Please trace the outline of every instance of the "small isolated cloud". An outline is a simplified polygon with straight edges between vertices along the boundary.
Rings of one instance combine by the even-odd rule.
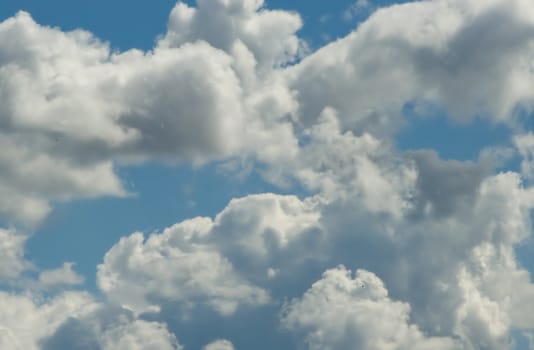
[[[40,286],[46,289],[57,288],[67,286],[81,285],[84,281],[84,278],[76,273],[73,269],[74,263],[70,262],[65,262],[61,268],[49,270],[42,271],[39,275],[38,282]]]
[[[233,345],[230,341],[226,340],[217,340],[207,345],[202,349],[205,350],[235,350],[234,346]]]
[[[319,23],[323,24],[328,22],[332,20],[333,16],[330,14],[326,14],[319,17]]]
[[[343,14],[343,19],[347,21],[351,20],[355,17],[359,15],[363,12],[368,11],[371,6],[372,6],[369,0],[358,0],[350,6]]]

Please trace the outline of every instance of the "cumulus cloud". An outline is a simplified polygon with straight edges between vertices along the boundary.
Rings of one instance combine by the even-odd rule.
[[[40,340],[40,346],[42,350],[63,349],[100,349],[105,350],[148,349],[179,350],[183,349],[174,336],[167,328],[165,324],[137,319],[129,312],[112,304],[105,304],[99,303],[91,312],[68,318],[50,335]]]
[[[234,350],[234,348],[231,342],[227,340],[217,340],[207,345],[202,349],[205,350]]]
[[[264,10],[262,1],[240,0],[236,1],[199,1],[197,9],[178,2],[170,16],[167,32],[153,50],[145,52],[133,49],[123,52],[112,52],[107,44],[82,29],[69,32],[37,24],[28,13],[22,12],[0,23],[0,46],[1,126],[0,143],[5,151],[0,159],[1,174],[0,193],[10,201],[0,201],[0,215],[24,223],[36,224],[51,211],[50,201],[107,195],[124,196],[128,193],[114,171],[117,164],[155,160],[169,162],[189,161],[203,162],[261,149],[262,158],[278,157],[290,148],[295,148],[296,142],[288,116],[296,110],[294,95],[276,68],[298,57],[301,44],[295,33],[301,27],[301,20],[296,13]]]
[[[183,348],[178,344],[174,336],[168,332],[165,326],[154,322],[149,322],[137,320],[128,324],[122,325],[107,331],[104,336],[102,342],[102,348],[106,350],[179,350]]]
[[[362,349],[474,349],[479,348],[496,349],[509,348],[511,344],[508,334],[510,330],[510,314],[506,308],[520,306],[524,309],[524,299],[517,304],[519,295],[531,297],[532,287],[528,279],[524,279],[526,271],[517,270],[513,260],[508,260],[511,252],[497,252],[492,245],[485,245],[473,251],[473,266],[484,270],[483,276],[475,277],[464,270],[460,274],[460,286],[464,294],[463,304],[456,311],[459,327],[452,337],[426,337],[417,326],[410,323],[410,307],[407,303],[391,300],[383,283],[375,274],[359,269],[353,279],[350,271],[343,267],[326,271],[322,279],[318,281],[301,297],[286,305],[282,315],[282,325],[300,336],[310,349],[345,349],[351,347]],[[488,262],[495,258],[509,261]],[[519,288],[521,292],[512,292],[510,288]],[[521,328],[525,326],[513,322],[515,327]],[[497,278],[512,279],[515,281],[496,280]]]
[[[185,43],[200,40],[204,40],[217,48],[229,52],[237,42],[242,42],[253,53],[255,60],[260,67],[269,68],[292,61],[299,53],[300,43],[296,33],[302,25],[299,14],[284,11],[264,9],[264,0],[217,0],[213,1],[199,0],[196,7],[190,7],[180,1],[172,10],[169,20],[167,33],[158,45],[176,47]]]
[[[0,214],[9,218],[31,223],[37,222],[49,213],[49,200],[66,200],[76,197],[92,197],[106,195],[124,196],[127,192],[114,172],[114,163],[155,159],[168,161],[191,160],[203,160],[230,154],[239,149],[244,130],[243,104],[240,83],[231,66],[232,60],[228,54],[205,43],[188,44],[178,48],[160,48],[148,53],[133,50],[122,53],[112,53],[107,45],[82,30],[65,33],[58,29],[41,26],[35,23],[28,13],[22,12],[0,24],[0,37],[6,38],[0,48],[0,83],[2,87],[2,105],[0,112],[3,121],[0,143],[5,151],[0,160],[2,179],[0,186],[1,197],[11,199],[0,202]]]
[[[463,322],[463,316],[459,316],[464,302],[474,302],[475,298],[461,287],[465,278],[462,271],[466,269],[476,271],[470,278],[476,281],[488,273],[473,268],[479,250],[488,246],[495,250],[498,257],[491,264],[484,262],[488,269],[495,269],[502,264],[503,255],[507,251],[513,256],[513,245],[520,242],[531,234],[529,213],[532,207],[532,189],[522,188],[517,175],[509,173],[488,177],[475,187],[473,197],[462,199],[472,203],[471,207],[436,218],[432,211],[414,218],[412,209],[407,210],[400,221],[388,219],[382,215],[371,217],[363,211],[357,201],[332,205],[323,211],[323,226],[328,227],[331,236],[338,237],[332,243],[330,264],[339,263],[351,264],[374,272],[387,284],[390,294],[396,299],[408,302],[411,307],[411,318],[425,333],[438,336],[465,337],[466,343],[479,344],[482,338],[495,349],[506,348],[508,344],[508,333],[512,327],[518,326],[511,316],[512,312],[506,305],[513,299],[520,300],[523,293],[528,294],[532,284],[524,279],[521,287],[511,291],[501,283],[490,284],[474,284],[476,292],[485,295],[490,287],[500,290],[501,296],[507,295],[509,300],[488,298],[492,305],[499,305],[498,313],[504,318],[484,317],[480,323]],[[521,268],[512,263],[506,263],[506,275],[523,275]],[[443,163],[453,169],[458,165]],[[500,327],[501,333],[491,330]],[[418,197],[414,197],[416,209]]]
[[[270,194],[260,194],[232,200],[224,210],[216,216],[209,243],[214,245],[244,274],[250,279],[260,283],[264,283],[280,274],[286,275],[297,266],[303,267],[308,260],[318,258],[312,252],[318,249],[322,240],[322,233],[320,225],[320,213],[313,198],[302,200],[294,196],[285,196]]]
[[[151,235],[146,241],[140,232],[123,238],[105,255],[104,263],[98,266],[98,285],[111,299],[136,312],[159,310],[159,305],[170,301],[180,304],[184,313],[188,313],[197,304],[206,304],[223,315],[232,315],[240,304],[262,305],[270,300],[267,292],[251,284],[239,276],[230,262],[217,251],[196,242],[200,237],[209,233],[211,222],[207,219],[198,218],[177,225],[159,234]]]
[[[355,278],[351,277],[352,272],[342,267],[325,272],[322,279],[318,281],[299,299],[294,300],[285,308],[282,320],[283,325],[289,329],[303,334],[308,349],[346,349],[350,348],[371,349],[458,349],[453,340],[442,338],[426,338],[417,327],[409,323],[410,308],[408,304],[391,300],[388,296],[388,292],[381,280],[372,273],[362,270],[357,270]]]
[[[20,349],[37,350],[41,349],[39,342],[43,339],[53,334],[66,319],[83,315],[95,309],[96,305],[92,297],[85,293],[65,293],[50,299],[43,299],[37,295],[0,292],[0,343],[3,348],[16,350]]]
[[[99,271],[100,288],[116,302],[159,300],[159,306],[179,305],[178,310],[185,310],[187,303],[197,306],[207,304],[222,314],[226,313],[219,303],[232,301],[234,306],[228,310],[234,313],[235,305],[251,303],[251,298],[243,290],[257,290],[270,295],[276,304],[288,297],[297,296],[326,269],[340,263],[352,264],[376,273],[387,283],[390,295],[406,308],[401,317],[412,320],[404,327],[418,330],[408,337],[425,348],[426,341],[449,344],[452,339],[458,339],[460,348],[485,344],[492,349],[504,349],[509,345],[509,332],[514,328],[529,328],[533,326],[529,317],[520,306],[528,303],[533,287],[526,271],[516,266],[512,247],[530,235],[529,211],[534,203],[532,189],[522,187],[517,174],[511,173],[482,177],[477,170],[470,176],[461,177],[448,193],[451,199],[441,198],[447,203],[455,199],[454,188],[463,188],[461,201],[471,203],[462,210],[445,211],[438,216],[432,211],[424,211],[415,217],[413,212],[429,199],[433,190],[421,185],[422,177],[435,178],[435,173],[420,171],[411,183],[414,203],[399,213],[379,211],[365,205],[365,197],[353,197],[331,200],[321,199],[321,194],[301,200],[295,197],[269,194],[248,196],[231,202],[215,219],[201,218],[185,221],[148,238],[145,243],[140,233],[124,238],[108,253]],[[201,251],[217,256],[221,267],[232,266],[225,279],[232,282],[231,286],[216,278],[203,277],[201,281],[195,276],[212,276],[213,265],[195,264]],[[443,161],[430,154],[433,166],[446,174],[465,167],[476,169],[475,164]],[[172,277],[157,266],[173,266]],[[177,263],[179,256],[188,257],[189,264]],[[411,348],[409,340],[399,340],[404,348]],[[260,307],[257,314],[269,318]],[[126,250],[126,241],[136,242]],[[423,334],[435,339],[426,339]]]
[[[278,159],[271,163],[271,173],[267,173],[268,179],[277,180],[286,176],[294,179],[313,193],[320,193],[323,198],[328,201],[342,201],[355,196],[359,197],[368,209],[373,212],[389,213],[395,216],[401,215],[407,204],[406,199],[409,193],[402,193],[413,184],[417,173],[409,164],[405,164],[400,160],[400,156],[388,141],[379,139],[368,133],[356,135],[351,131],[343,131],[338,113],[334,108],[325,108],[316,124],[303,130],[302,135],[303,144],[293,158],[286,160]]]
[[[0,344],[3,349],[15,350],[96,349],[108,350],[151,349],[177,350],[182,349],[175,337],[164,324],[136,319],[127,311],[116,306],[99,302],[87,293],[77,292],[66,292],[47,297],[39,294],[25,293],[21,294],[0,292]]]
[[[239,136],[239,127],[241,120],[239,83],[230,66],[231,60],[227,54],[204,43],[189,44],[177,49],[161,48],[148,52],[132,50],[121,53],[112,53],[107,44],[80,30],[66,33],[36,24],[28,13],[20,12],[17,16],[3,22],[0,31],[4,37],[18,38],[3,49],[2,82],[7,87],[3,111],[6,121],[4,133],[37,134],[39,144],[47,154],[68,159],[76,155],[79,162],[111,160],[117,153],[143,151],[155,156],[172,154],[176,157],[192,157],[190,149],[198,148],[199,155],[203,151],[223,154],[233,147],[225,145]],[[101,179],[96,185],[102,186],[107,183]],[[38,45],[46,41],[46,46]],[[222,139],[222,135],[230,137]]]
[[[115,59],[118,66],[124,65],[123,77],[125,84],[123,93],[124,105],[129,109],[119,117],[120,125],[128,129],[136,130],[139,138],[135,144],[123,147],[126,154],[162,157],[176,159],[181,156],[187,159],[206,158],[212,155],[224,155],[236,150],[244,134],[243,115],[240,84],[231,66],[231,58],[226,54],[204,43],[185,45],[177,49],[158,49],[152,54],[127,53]]]

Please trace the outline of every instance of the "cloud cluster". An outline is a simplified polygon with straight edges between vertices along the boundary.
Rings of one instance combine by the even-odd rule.
[[[362,339],[361,349],[374,349],[376,342],[398,342],[401,348],[427,348],[434,343],[445,348],[476,348],[482,344],[492,349],[508,348],[510,341],[508,334],[514,328],[531,329],[534,325],[524,306],[532,296],[534,288],[527,272],[515,263],[513,246],[531,234],[529,212],[534,204],[534,191],[522,186],[516,173],[489,175],[482,179],[479,173],[463,172],[463,166],[470,170],[475,165],[438,160],[435,155],[423,153],[432,171],[420,172],[411,184],[412,197],[408,197],[401,213],[374,211],[364,193],[332,201],[320,194],[302,200],[292,196],[253,195],[232,201],[215,219],[199,218],[183,222],[149,238],[145,243],[139,234],[124,238],[109,252],[99,270],[102,289],[115,301],[128,303],[132,292],[160,301],[159,306],[177,308],[181,314],[193,306],[199,309],[206,304],[230,320],[232,315],[218,305],[228,292],[224,281],[231,281],[234,303],[250,304],[250,296],[242,292],[255,287],[270,295],[273,303],[280,305],[286,297],[297,297],[313,283],[312,292],[307,292],[302,300],[329,292],[330,277],[351,275],[343,269],[327,273],[323,282],[314,283],[324,270],[341,263],[364,268],[375,273],[362,273],[369,281],[346,282],[353,287],[369,284],[367,291],[377,292],[381,298],[379,304],[397,316],[391,318],[405,321],[390,327],[406,331],[393,340],[382,339],[389,332],[385,328],[376,338]],[[306,311],[313,300],[294,303],[285,319],[288,328],[302,334],[312,348],[342,348],[354,340],[348,335],[328,335],[315,340],[314,331],[324,335],[323,324],[333,327],[325,311]],[[454,185],[444,196],[434,197],[422,184],[438,172],[463,174],[462,185],[475,183],[472,193],[465,193],[464,186]],[[347,329],[348,334],[370,334],[362,325],[373,328],[372,318],[358,312],[358,322],[347,315],[347,323],[335,328]],[[196,264],[200,250],[223,258],[219,266]],[[471,205],[452,210],[447,206],[457,200]],[[331,313],[339,318],[351,307],[340,307]],[[343,298],[336,294],[326,306],[338,305]],[[122,249],[126,241],[137,241],[135,248]],[[163,273],[158,266],[174,267],[172,274]],[[108,287],[108,275],[118,282],[112,287]],[[213,278],[215,271],[221,271],[226,277]],[[257,314],[267,312],[257,302]],[[184,257],[189,263],[177,264]],[[212,294],[206,295],[207,283]],[[238,282],[236,275],[248,282]],[[359,305],[360,297],[356,296],[355,304]],[[184,305],[185,298],[192,305]],[[388,292],[394,301],[387,299]],[[163,252],[162,241],[167,249]]]
[[[0,215],[25,222],[37,222],[49,212],[51,200],[108,195],[125,196],[128,192],[114,172],[114,164],[147,160],[173,161],[204,161],[240,154],[251,154],[262,162],[278,161],[296,155],[301,131],[317,123],[328,106],[337,112],[342,131],[350,130],[358,136],[368,133],[376,137],[388,135],[402,123],[402,109],[408,103],[415,103],[421,113],[427,113],[429,104],[445,110],[453,118],[466,121],[478,116],[514,124],[520,111],[530,110],[532,78],[528,61],[532,55],[531,34],[534,22],[529,16],[531,5],[524,1],[492,1],[482,6],[479,1],[444,0],[398,5],[380,9],[348,36],[321,49],[289,67],[283,66],[302,56],[302,46],[296,34],[302,24],[298,14],[264,9],[263,2],[254,0],[224,1],[199,1],[197,8],[178,3],[171,13],[167,32],[152,51],[111,52],[107,44],[80,29],[69,33],[36,24],[29,14],[22,12],[1,23],[0,71],[2,128],[0,142],[5,151],[0,160],[2,175],[0,191],[9,201],[0,201]],[[477,33],[486,33],[480,41]]]
[[[514,136],[514,151],[522,160],[521,171],[498,172],[487,157],[469,161],[445,160],[433,149],[404,151],[395,148],[395,133],[404,122],[403,109],[410,103],[419,115],[431,117],[438,112],[465,123],[479,117],[517,129],[532,107],[534,7],[528,0],[435,0],[401,4],[379,9],[347,36],[310,54],[296,33],[303,24],[297,13],[266,9],[262,0],[198,0],[196,8],[179,2],[171,12],[167,30],[151,51],[112,52],[107,45],[83,30],[68,32],[38,24],[24,11],[0,24],[0,216],[28,227],[37,224],[51,209],[51,202],[83,197],[130,194],[114,170],[117,166],[151,161],[200,163],[223,159],[225,167],[254,165],[266,181],[300,195],[254,194],[231,200],[214,218],[196,217],[147,235],[137,232],[122,238],[107,252],[97,270],[97,285],[105,300],[99,301],[87,293],[60,291],[64,287],[83,283],[70,262],[57,269],[40,271],[31,291],[0,292],[0,347],[8,349],[181,349],[176,335],[185,324],[193,324],[205,349],[268,348],[274,334],[280,348],[341,349],[512,349],[511,331],[533,332],[534,321],[531,310],[534,288],[529,272],[518,263],[513,248],[532,235],[531,212],[534,206],[534,190],[531,186],[533,135],[521,132]],[[27,236],[12,230],[0,230],[0,280],[11,282],[32,267],[23,254]],[[259,321],[254,337],[231,326],[251,324],[248,320]]]

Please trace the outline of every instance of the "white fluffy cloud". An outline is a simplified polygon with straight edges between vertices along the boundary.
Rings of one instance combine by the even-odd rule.
[[[183,348],[178,344],[174,336],[168,332],[165,326],[154,322],[149,322],[138,320],[132,322],[120,325],[105,332],[101,341],[102,349],[107,350],[179,350]]]
[[[373,212],[388,213],[398,217],[407,206],[406,199],[409,194],[405,193],[413,184],[416,178],[416,171],[411,166],[400,161],[400,157],[388,141],[381,140],[367,133],[358,136],[350,131],[343,131],[337,111],[331,108],[325,108],[316,124],[309,128],[304,129],[301,137],[305,142],[295,155],[286,159],[277,159],[270,164],[270,168],[267,173],[267,178],[275,182],[279,181],[283,182],[285,177],[293,178],[313,193],[320,193],[323,198],[328,201],[341,201],[356,197],[360,198],[366,207]]]
[[[207,345],[202,349],[204,350],[234,350],[233,344],[227,340],[217,340]]]
[[[241,85],[231,66],[233,61],[229,55],[205,43],[188,44],[177,48],[159,48],[147,53],[133,50],[122,53],[111,53],[107,45],[99,41],[89,33],[80,30],[68,33],[36,24],[28,13],[21,12],[14,17],[0,23],[0,38],[5,38],[0,46],[0,83],[2,95],[0,144],[5,151],[0,159],[1,177],[0,192],[5,200],[0,201],[0,213],[5,217],[31,223],[37,222],[49,212],[49,200],[67,200],[74,197],[92,197],[104,195],[123,195],[127,193],[114,171],[114,163],[152,159],[171,161],[188,160],[200,161],[230,154],[239,149],[244,139],[244,117]]]
[[[0,23],[0,37],[4,38],[0,50],[0,78],[2,106],[0,112],[3,121],[0,136],[0,142],[4,151],[1,158],[2,178],[0,187],[3,197],[11,199],[0,201],[0,214],[26,222],[36,222],[49,212],[48,199],[67,199],[73,196],[93,196],[105,194],[124,195],[121,184],[113,172],[112,164],[106,158],[96,163],[83,161],[84,156],[72,154],[70,158],[61,154],[88,143],[104,144],[115,139],[128,139],[127,135],[108,118],[113,109],[112,103],[100,98],[98,77],[101,64],[108,54],[107,48],[85,32],[79,31],[66,34],[54,29],[38,26],[27,13],[20,13],[15,17]],[[91,74],[95,79],[87,79]]]
[[[27,293],[21,294],[0,292],[0,345],[7,350],[51,350],[62,349],[145,350],[177,350],[182,349],[173,334],[169,332],[164,324],[135,319],[126,311],[113,306],[100,303],[87,293],[75,292],[62,293],[52,297],[46,297],[36,294]]]
[[[285,11],[268,10],[263,8],[264,0],[199,0],[196,7],[191,7],[181,2],[177,4],[171,13],[168,25],[168,32],[159,44],[163,46],[176,47],[188,42],[204,40],[217,48],[230,52],[237,41],[243,43],[253,53],[255,60],[261,68],[270,68],[293,60],[299,52],[300,46],[299,40],[295,33],[303,25],[298,14]]]
[[[180,304],[185,314],[197,304],[207,304],[222,315],[232,315],[240,304],[266,304],[269,300],[268,293],[243,279],[235,272],[231,263],[223,256],[208,246],[196,243],[202,236],[208,234],[212,223],[207,219],[198,218],[177,225],[160,234],[151,235],[146,241],[140,232],[121,239],[105,256],[103,264],[98,267],[98,285],[111,299],[136,312],[158,309],[160,305],[169,302]]]
[[[458,349],[453,340],[442,338],[426,338],[416,326],[409,323],[410,309],[408,304],[391,300],[388,296],[388,292],[381,280],[372,273],[362,270],[357,270],[355,278],[351,277],[352,272],[342,267],[325,272],[322,279],[317,282],[299,299],[292,301],[285,309],[282,321],[284,326],[303,335],[308,349],[327,349],[331,350],[355,348],[364,350],[369,349],[383,350],[388,349]]]
[[[69,318],[78,317],[94,310],[97,305],[91,297],[85,293],[66,293],[49,300],[42,299],[38,296],[30,295],[21,295],[12,293],[0,292],[0,343],[3,349],[23,350],[40,350],[40,341],[45,338],[53,334],[63,322]]]

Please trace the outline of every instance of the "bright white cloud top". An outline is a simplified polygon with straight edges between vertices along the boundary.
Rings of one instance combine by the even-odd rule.
[[[167,29],[150,51],[133,50],[118,53],[86,30],[65,31],[37,23],[24,11],[0,23],[0,217],[6,225],[0,233],[0,349],[27,350],[99,349],[112,350],[203,348],[207,350],[298,348],[318,350],[461,349],[515,349],[518,331],[534,346],[534,287],[530,271],[519,263],[514,249],[532,238],[534,136],[525,124],[534,104],[534,2],[527,0],[429,0],[379,8],[370,1],[357,1],[344,15],[356,16],[359,11],[375,11],[351,33],[314,51],[297,34],[304,21],[298,13],[267,8],[262,0],[198,0],[195,6],[178,3],[170,14]],[[114,243],[96,267],[98,291],[83,291],[78,287],[88,276],[78,276],[74,261],[51,270],[34,266],[24,252],[25,242],[57,203],[83,198],[132,195],[117,170],[120,166],[154,163],[199,165],[217,163],[232,174],[246,175],[257,168],[265,181],[280,189],[279,193],[258,193],[231,200],[215,217],[194,217],[153,233],[134,232]],[[511,129],[511,140],[480,151],[480,158],[468,161],[441,158],[435,149],[402,150],[394,140],[401,127],[409,122],[402,111],[410,103],[422,118],[434,118],[437,112],[465,126],[477,118]],[[509,159],[516,159],[520,166],[502,168]]]

